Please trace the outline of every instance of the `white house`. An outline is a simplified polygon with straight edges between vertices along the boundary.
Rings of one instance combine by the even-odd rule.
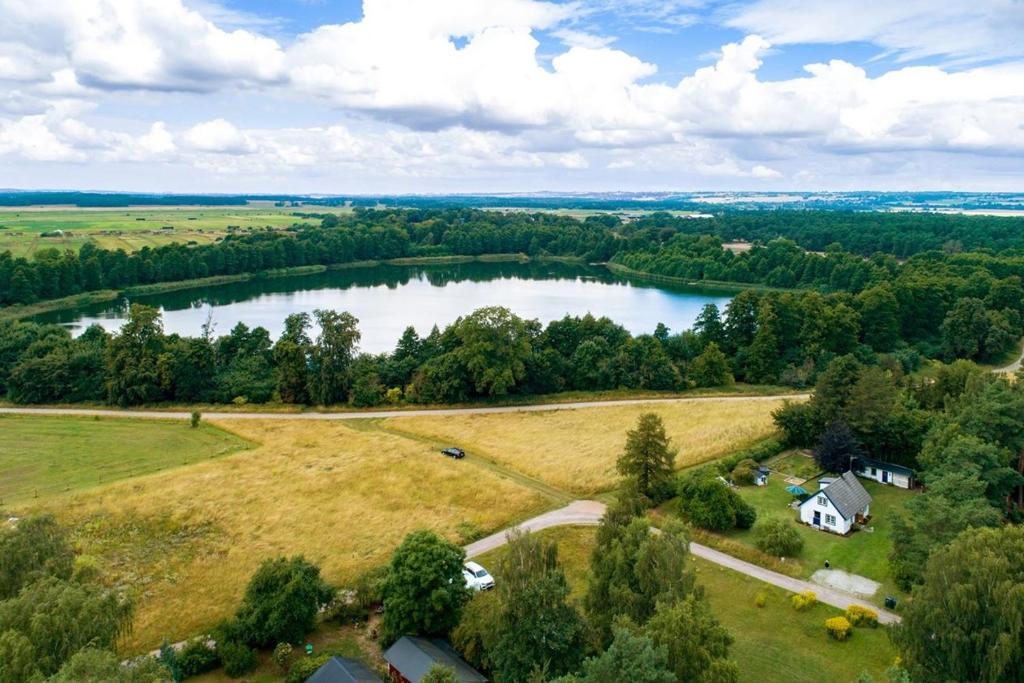
[[[800,504],[799,511],[801,521],[815,528],[843,535],[850,532],[855,522],[867,518],[870,513],[871,496],[852,472],[847,472],[835,479],[824,478],[819,481],[819,490]]]
[[[856,472],[858,476],[874,480],[884,484],[890,485],[909,490],[913,485],[914,474],[912,469],[902,466],[884,462],[865,457],[859,457]]]

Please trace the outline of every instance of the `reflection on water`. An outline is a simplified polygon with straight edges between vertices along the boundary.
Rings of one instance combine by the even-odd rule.
[[[421,266],[380,266],[337,270],[305,276],[259,280],[135,297],[130,301],[162,308],[165,332],[196,336],[210,314],[217,334],[224,334],[240,321],[251,327],[264,326],[276,339],[288,314],[323,308],[349,311],[360,320],[361,349],[375,353],[392,349],[405,326],[412,325],[422,334],[427,334],[433,325],[443,326],[482,306],[504,305],[523,318],[535,318],[544,323],[568,315],[606,315],[634,333],[652,332],[659,321],[678,331],[689,327],[705,303],[716,303],[722,308],[731,296],[726,292],[697,288],[675,288],[630,281],[603,268],[559,263],[475,263]],[[123,324],[129,302],[125,300],[41,314],[35,321],[61,323],[77,334],[95,322],[112,331]]]

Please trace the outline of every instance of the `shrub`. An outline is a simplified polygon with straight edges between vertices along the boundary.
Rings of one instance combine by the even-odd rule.
[[[850,635],[852,631],[852,624],[844,617],[840,616],[827,619],[825,622],[825,627],[827,632],[830,637],[838,641],[845,641]]]
[[[290,657],[293,650],[291,643],[281,642],[276,645],[273,651],[273,659],[275,663],[283,672],[287,672]]]
[[[804,541],[795,527],[785,519],[771,518],[760,521],[754,526],[753,533],[755,546],[764,553],[779,557],[791,557],[797,555],[802,549]]]
[[[878,613],[871,609],[860,605],[850,605],[846,611],[846,619],[854,626],[866,626],[874,628],[878,625]]]
[[[192,411],[190,418],[190,424],[192,428],[198,428],[201,421],[201,413],[198,411]]]
[[[767,593],[763,592],[759,592],[755,598],[755,604],[758,608],[762,608],[766,605],[767,601]]]
[[[739,529],[750,529],[755,523],[757,519],[757,513],[755,508],[744,501],[737,495],[733,493],[735,497],[733,501],[735,506],[735,526]]]
[[[747,458],[740,461],[732,470],[731,475],[733,482],[739,485],[750,485],[754,483],[755,478],[758,468],[758,463],[751,459]]]
[[[679,479],[680,512],[683,517],[696,526],[713,531],[726,531],[735,527],[748,528],[756,521],[756,510],[750,506],[733,490],[724,484],[710,473],[706,471],[682,477]]]
[[[177,664],[183,677],[188,678],[213,670],[220,664],[220,658],[216,650],[208,644],[205,638],[198,638],[190,641],[177,653]]]
[[[817,604],[816,594],[811,591],[806,591],[801,593],[793,595],[790,602],[797,611],[803,611],[809,609]]]
[[[383,600],[382,589],[388,574],[388,565],[381,565],[363,572],[357,577],[353,586],[357,603],[361,609],[368,610],[381,604]]]
[[[291,666],[285,679],[285,683],[303,683],[331,658],[331,654],[323,653],[323,654],[302,658],[295,661]]]
[[[225,673],[230,677],[235,678],[242,676],[255,668],[257,664],[256,651],[241,642],[233,640],[218,642],[218,653],[224,668]]]

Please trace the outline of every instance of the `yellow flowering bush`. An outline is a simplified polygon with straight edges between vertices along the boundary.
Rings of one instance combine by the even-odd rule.
[[[828,618],[825,622],[825,627],[828,634],[831,638],[840,641],[845,641],[851,635],[853,626],[844,616]]]
[[[876,627],[878,624],[878,615],[875,611],[860,605],[850,605],[846,611],[846,618],[853,626],[861,626]]]
[[[806,591],[801,593],[793,595],[790,602],[797,611],[803,611],[812,607],[817,604],[816,594],[811,591]]]

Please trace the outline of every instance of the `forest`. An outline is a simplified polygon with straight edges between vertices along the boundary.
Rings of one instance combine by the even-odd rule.
[[[292,230],[235,234],[206,247],[177,244],[130,253],[84,245],[79,252],[41,252],[32,261],[0,254],[0,297],[7,303],[31,302],[91,290],[298,266],[421,256],[521,253],[608,261],[635,271],[696,281],[723,281],[760,286],[740,292],[723,311],[709,305],[690,330],[671,330],[665,325],[636,337],[607,318],[567,318],[549,323],[522,319],[502,308],[484,308],[424,337],[408,328],[391,354],[360,354],[358,322],[348,313],[329,311],[289,316],[283,336],[273,341],[266,329],[240,326],[217,338],[211,328],[196,338],[164,335],[157,310],[133,305],[128,323],[114,336],[95,326],[74,340],[64,328],[10,320],[0,323],[0,394],[16,402],[101,401],[122,405],[170,401],[377,405],[390,402],[447,403],[502,396],[622,389],[665,390],[724,385],[734,381],[810,387],[834,358],[850,354],[861,363],[911,372],[925,359],[996,361],[1009,354],[1024,332],[1024,258],[1017,249],[994,250],[1007,239],[1004,222],[958,218],[972,229],[947,233],[936,230],[949,216],[803,213],[786,223],[784,214],[752,219],[749,235],[777,236],[740,253],[723,248],[722,235],[690,233],[708,222],[657,214],[628,223],[611,214],[579,220],[547,214],[499,213],[466,209],[357,211],[343,216],[307,214]],[[846,250],[846,242],[884,236],[891,215],[926,232],[976,245],[978,252],[949,248],[918,253],[904,261],[880,252],[866,258]],[[771,230],[789,224],[789,235],[800,239],[801,221],[816,223],[834,218],[826,253],[813,253]]]

